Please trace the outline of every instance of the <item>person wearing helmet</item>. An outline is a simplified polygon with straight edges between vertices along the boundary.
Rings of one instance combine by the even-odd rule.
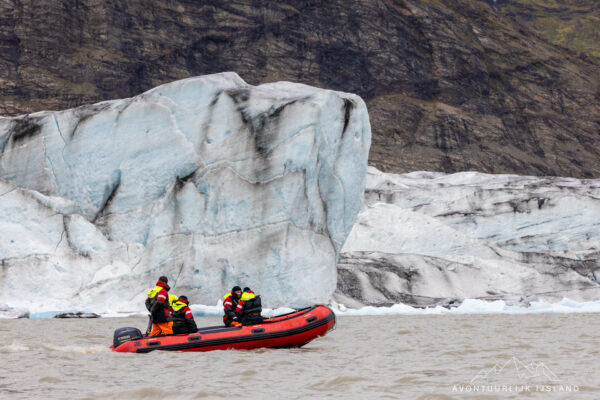
[[[261,315],[262,310],[261,297],[260,295],[256,295],[249,287],[245,287],[243,292],[235,310],[242,325],[246,325],[259,324],[263,322],[263,318]]]
[[[181,296],[172,304],[173,314],[172,313],[173,321],[173,330],[174,334],[196,333],[198,330],[197,326],[193,317],[192,311],[189,307],[189,302],[186,296]]]
[[[241,326],[239,319],[235,311],[239,301],[242,294],[242,289],[238,286],[234,286],[231,291],[224,296],[224,300],[223,304],[224,310],[223,323],[224,321],[225,326]]]

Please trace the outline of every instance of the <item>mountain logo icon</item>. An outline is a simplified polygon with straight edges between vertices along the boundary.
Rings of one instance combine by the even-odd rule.
[[[496,364],[492,367],[488,369],[483,369],[479,371],[471,381],[471,385],[477,381],[487,380],[497,375],[509,372],[512,365],[519,379],[528,380],[539,378],[546,379],[552,382],[556,382],[559,380],[555,373],[542,362],[534,362],[524,363],[516,357],[513,357],[502,364]]]

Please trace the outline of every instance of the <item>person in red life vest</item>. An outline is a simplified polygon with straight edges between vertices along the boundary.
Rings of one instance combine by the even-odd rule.
[[[239,301],[242,294],[242,289],[238,286],[234,286],[231,291],[224,296],[224,300],[223,304],[224,310],[223,323],[224,321],[225,326],[241,326],[235,311]]]
[[[189,307],[189,302],[186,296],[180,296],[179,299],[172,304],[173,314],[172,312],[173,322],[173,333],[176,334],[195,333],[199,331],[196,324],[191,310]]]
[[[243,325],[259,324],[263,322],[263,317],[261,316],[262,308],[261,299],[260,295],[256,295],[250,288],[246,287],[236,307],[236,313],[242,324]]]
[[[172,321],[173,308],[173,304],[178,300],[178,297],[174,295],[170,294],[168,296],[169,309],[168,307],[169,316],[168,321]],[[152,317],[153,316],[149,315],[149,323],[146,332],[145,336],[149,336],[151,332],[152,328]],[[148,297],[146,301],[147,302],[146,306],[150,312],[150,309],[148,303],[150,300]]]
[[[157,282],[155,287],[148,291],[148,296],[146,300],[146,306],[149,310],[151,314],[152,324],[152,330],[149,336],[156,336],[161,334],[165,335],[169,335],[173,334],[168,291],[170,290],[167,277],[161,276]]]

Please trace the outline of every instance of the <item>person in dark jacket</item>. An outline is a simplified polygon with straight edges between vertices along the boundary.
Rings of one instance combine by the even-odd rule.
[[[238,286],[234,286],[231,291],[224,296],[224,300],[223,304],[224,310],[223,323],[224,321],[225,326],[242,326],[236,313],[236,308],[242,294],[242,289]]]
[[[173,334],[172,323],[170,316],[170,306],[168,298],[168,292],[170,289],[167,277],[161,276],[157,282],[155,287],[147,292],[146,306],[151,313],[152,325],[152,330],[149,336],[156,336],[161,334],[166,335]]]
[[[199,331],[196,324],[191,310],[189,307],[189,302],[186,296],[180,296],[177,301],[173,302],[172,306],[173,330],[174,334],[195,333]]]
[[[242,324],[243,325],[259,324],[263,322],[263,317],[261,316],[262,308],[261,299],[260,295],[256,295],[250,288],[246,287],[243,292],[236,308],[236,313]]]

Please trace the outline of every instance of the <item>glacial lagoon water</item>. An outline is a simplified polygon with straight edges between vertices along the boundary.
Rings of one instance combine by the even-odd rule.
[[[154,352],[147,354],[120,354],[109,351],[114,329],[124,326],[146,327],[143,317],[76,320],[44,319],[0,320],[0,356],[3,362],[0,377],[0,399],[214,399],[232,398],[255,399],[594,399],[600,398],[600,314],[540,314],[536,315],[440,315],[338,316],[337,329],[299,349],[263,349],[248,351],[218,351],[202,353]],[[200,326],[220,324],[218,317],[195,317]]]

